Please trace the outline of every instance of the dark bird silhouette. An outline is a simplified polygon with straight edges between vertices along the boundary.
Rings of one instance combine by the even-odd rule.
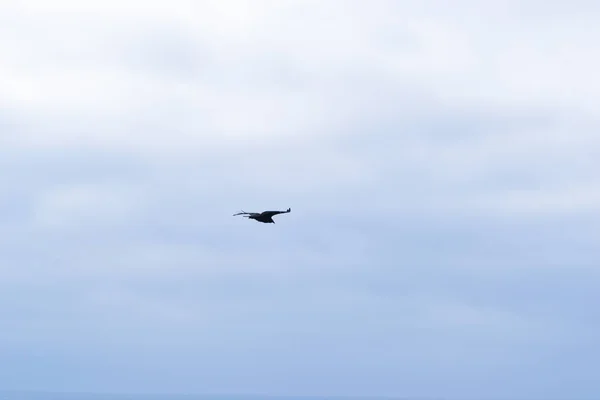
[[[289,208],[285,211],[265,211],[261,213],[246,212],[242,211],[233,215],[233,216],[242,215],[247,218],[256,220],[256,221],[264,223],[275,223],[272,217],[275,215],[280,214],[287,213],[291,212],[291,208]]]

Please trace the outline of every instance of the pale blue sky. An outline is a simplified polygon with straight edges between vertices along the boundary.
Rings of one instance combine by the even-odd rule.
[[[600,6],[590,0],[571,3],[524,1],[491,2],[426,0],[421,2],[369,1],[94,1],[4,1],[0,7],[0,218],[0,389],[102,392],[261,393],[288,395],[383,395],[470,399],[596,399],[600,389],[600,281],[599,81],[594,77],[600,69]],[[275,226],[231,216],[239,210],[288,209],[293,213],[276,217]]]

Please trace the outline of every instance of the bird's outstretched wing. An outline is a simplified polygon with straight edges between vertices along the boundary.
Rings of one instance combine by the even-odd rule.
[[[280,214],[287,213],[291,212],[291,208],[289,208],[285,211],[265,211],[261,213],[261,216],[270,217]]]
[[[249,215],[253,213],[246,212],[242,210],[241,212],[234,214],[233,215],[233,216],[242,215]]]

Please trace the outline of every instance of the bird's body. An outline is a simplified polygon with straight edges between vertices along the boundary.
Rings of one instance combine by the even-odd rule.
[[[285,211],[265,211],[260,213],[246,212],[242,211],[239,213],[234,214],[234,216],[240,215],[244,215],[246,218],[253,219],[259,222],[266,223],[275,223],[272,217],[275,215],[280,214],[287,213],[291,212],[291,208],[289,208]]]

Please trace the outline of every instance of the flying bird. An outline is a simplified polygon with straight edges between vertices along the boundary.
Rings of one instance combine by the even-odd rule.
[[[260,213],[248,212],[242,211],[233,215],[234,216],[240,215],[244,215],[246,218],[253,219],[259,222],[266,223],[275,223],[272,217],[275,215],[280,214],[287,213],[291,212],[291,208],[289,208],[285,211],[264,211]]]

